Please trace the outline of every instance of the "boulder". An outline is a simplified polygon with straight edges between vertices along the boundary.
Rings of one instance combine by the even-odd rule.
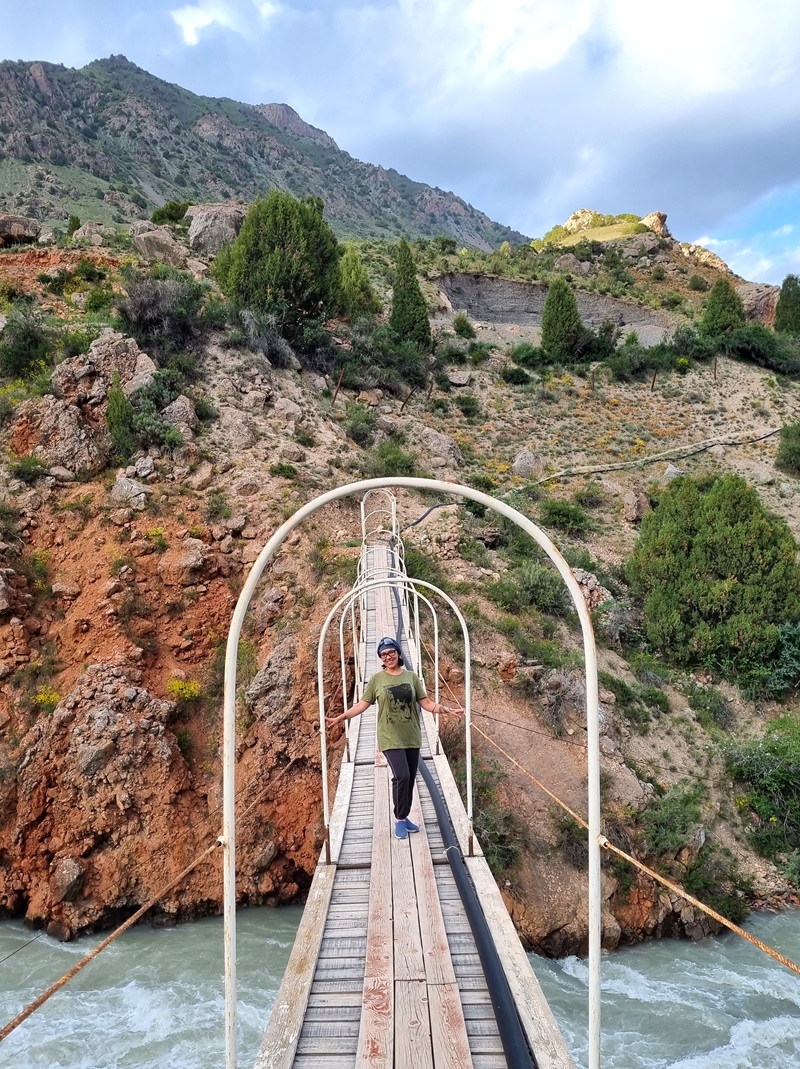
[[[287,397],[280,397],[275,403],[273,410],[276,415],[288,421],[301,421],[303,417],[303,412],[299,405]]]
[[[157,225],[147,220],[138,220],[131,224],[130,229],[130,236],[133,238],[157,229]]]
[[[748,282],[735,286],[736,291],[743,303],[747,320],[755,321],[771,327],[774,323],[777,304],[782,289],[778,286]]]
[[[157,227],[152,230],[141,232],[133,237],[133,245],[141,255],[150,260],[162,261],[172,266],[180,268],[185,266],[187,258],[187,250],[176,241],[168,227]]]
[[[557,270],[563,271],[582,276],[590,274],[592,269],[590,263],[581,261],[573,253],[567,253],[555,259],[554,266]]]
[[[564,224],[564,229],[570,233],[574,233],[588,229],[592,226],[592,221],[596,213],[592,210],[583,208],[577,210],[568,218]]]
[[[39,222],[29,217],[0,213],[0,247],[17,244],[26,244],[36,242],[39,236],[41,227]]]
[[[53,873],[50,881],[53,898],[56,902],[70,902],[76,898],[83,885],[86,871],[85,866],[79,859],[72,857],[65,857],[60,859],[54,864]]]
[[[180,395],[161,411],[161,418],[170,425],[177,428],[186,440],[192,440],[194,431],[200,424],[192,401],[184,395]]]
[[[636,524],[640,523],[645,513],[650,508],[650,502],[648,493],[642,487],[636,487],[625,492],[623,496],[622,506],[623,508],[623,518],[627,523]]]
[[[430,457],[439,458],[452,465],[464,465],[464,458],[462,452],[455,441],[447,435],[429,428],[423,428],[419,436],[420,443]]]
[[[468,387],[472,381],[472,372],[464,370],[448,371],[448,380],[451,386],[457,388]]]
[[[545,471],[545,461],[528,449],[523,449],[518,453],[513,462],[512,467],[512,474],[517,475],[523,478],[539,478],[543,476]]]
[[[93,221],[88,221],[72,233],[72,241],[89,241],[92,245],[101,246],[107,243],[109,239],[115,238],[117,232],[115,228],[99,222]]]
[[[111,491],[111,498],[116,504],[129,507],[142,512],[146,506],[147,495],[151,492],[148,487],[131,478],[120,476]]]
[[[8,441],[18,455],[36,454],[50,468],[63,468],[75,475],[99,472],[105,467],[111,450],[111,441],[104,427],[90,425],[77,407],[52,396],[26,400],[18,408]]]
[[[140,351],[135,340],[107,328],[96,338],[85,354],[66,359],[56,366],[51,376],[51,383],[64,399],[76,405],[100,406],[106,401],[115,370],[119,373],[124,391],[128,397],[138,388],[151,382],[157,366],[148,356]]]
[[[231,244],[235,241],[248,210],[247,205],[221,203],[193,205],[187,209],[186,217],[191,220],[188,237],[191,248],[208,255],[216,255],[223,246]]]
[[[656,211],[650,213],[642,218],[641,222],[661,238],[670,238],[671,235],[666,223],[667,217],[666,213]]]
[[[165,585],[170,586],[186,586],[194,584],[202,574],[205,568],[208,550],[205,544],[201,539],[193,538],[186,538],[179,546],[173,549],[169,549],[159,557],[158,573]]]

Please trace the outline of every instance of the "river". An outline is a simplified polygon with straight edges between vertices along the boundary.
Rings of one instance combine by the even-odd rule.
[[[221,919],[215,918],[171,929],[136,928],[125,934],[0,1045],[2,1069],[215,1069],[224,1064],[224,1011]],[[800,979],[736,936],[694,943],[672,940],[628,948],[603,957],[603,1069],[783,1069],[800,1065]],[[245,1069],[252,1063],[290,951],[302,910],[291,907],[240,911],[238,921],[238,1004],[240,1020],[239,1064]],[[83,956],[101,937],[63,944],[29,931],[19,922],[0,922],[0,1021],[7,1021]],[[533,957],[534,968],[580,1067],[586,1065],[586,964],[575,957],[556,962]],[[755,916],[748,925],[751,931],[795,961],[800,961],[800,913]]]

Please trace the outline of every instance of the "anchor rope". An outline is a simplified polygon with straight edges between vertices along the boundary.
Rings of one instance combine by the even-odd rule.
[[[800,977],[800,965],[779,952],[692,895],[679,884],[671,880],[649,867],[608,840],[602,834],[599,838],[599,845],[604,850],[615,854],[628,862],[652,879],[698,908],[716,921],[752,944],[779,963]],[[535,784],[545,795],[566,812],[581,826],[588,832],[588,822],[548,788],[495,740],[474,723],[473,728],[512,765]],[[440,679],[453,699],[458,700],[449,683],[440,673]],[[421,641],[430,657],[430,651],[422,639]]]

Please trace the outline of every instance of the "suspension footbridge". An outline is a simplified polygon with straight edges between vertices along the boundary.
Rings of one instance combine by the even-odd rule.
[[[402,841],[392,837],[390,772],[376,746],[375,706],[348,724],[339,781],[330,815],[325,801],[327,836],[297,938],[256,1064],[257,1069],[355,1069],[359,1067],[504,1069],[509,1066],[569,1069],[574,1065],[517,937],[473,831],[469,791],[466,809],[438,740],[438,718],[422,710],[421,769],[411,819],[421,830]],[[434,663],[430,691],[438,701],[438,619],[431,595],[448,598],[429,584],[414,583],[406,576],[393,493],[373,490],[362,500],[362,545],[356,586],[332,611],[320,637],[320,671],[329,623],[339,613],[339,654],[344,674],[345,645],[351,645],[355,667],[351,701],[357,701],[369,676],[379,668],[375,649],[381,635],[398,636],[407,663],[424,679],[419,630],[421,601],[433,617]],[[465,631],[469,688],[469,641]]]

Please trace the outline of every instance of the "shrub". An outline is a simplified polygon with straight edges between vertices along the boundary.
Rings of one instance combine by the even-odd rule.
[[[666,277],[666,270],[662,265],[656,264],[652,269],[650,273],[651,280],[658,282],[663,281]]]
[[[790,622],[782,625],[779,630],[778,647],[775,659],[765,685],[769,691],[777,696],[781,696],[788,690],[796,690],[800,684],[800,622]]]
[[[270,466],[269,473],[274,476],[289,479],[294,479],[297,475],[297,468],[290,463],[284,462],[279,462]]]
[[[774,326],[776,331],[793,334],[800,335],[800,280],[797,275],[790,274],[784,279],[776,308]]]
[[[68,215],[69,216],[66,228],[66,237],[71,238],[77,229],[79,229],[81,225],[81,219],[75,214]]]
[[[800,720],[795,716],[786,716],[768,724],[762,737],[744,742],[730,744],[724,751],[726,768],[733,777],[747,785],[750,789],[741,804],[749,808],[760,822],[753,833],[754,844],[761,854],[770,856],[800,847]]]
[[[474,812],[474,828],[486,861],[496,878],[513,868],[518,861],[523,840],[522,830],[513,811],[501,805],[497,796],[497,788],[507,778],[507,774],[496,760],[485,761],[473,754],[472,781]],[[452,759],[454,777],[464,799],[466,788],[466,766],[463,758],[455,755]]]
[[[418,282],[411,250],[405,239],[401,239],[396,254],[396,271],[393,290],[392,306],[389,324],[393,332],[402,340],[410,340],[420,351],[429,352],[432,346],[432,338],[426,303]]]
[[[499,607],[508,612],[518,613],[526,608],[533,607],[552,615],[565,615],[569,610],[571,603],[568,591],[561,576],[553,568],[535,561],[528,560],[517,568],[511,570],[490,586],[489,595]]]
[[[40,365],[47,363],[55,340],[54,332],[47,326],[42,316],[38,311],[17,306],[12,311],[0,338],[0,373],[10,378],[24,377],[34,371]]]
[[[535,369],[541,366],[545,361],[544,354],[540,348],[534,346],[528,342],[521,342],[511,348],[508,353],[509,358],[516,364],[528,370]]]
[[[460,337],[466,339],[474,339],[476,336],[476,331],[468,316],[465,312],[459,312],[454,316],[453,323],[453,331]]]
[[[541,519],[544,523],[572,535],[580,535],[588,529],[591,523],[590,517],[581,506],[560,500],[544,500],[540,506]]]
[[[358,402],[348,402],[346,406],[346,416],[344,427],[347,436],[363,447],[371,444],[373,439],[378,415],[370,408]]]
[[[511,385],[524,385],[530,382],[530,377],[526,371],[521,367],[514,365],[503,367],[499,373],[502,380]]]
[[[480,402],[474,394],[465,393],[456,395],[455,400],[456,405],[464,416],[469,418],[477,416],[481,410]]]
[[[683,879],[683,885],[688,892],[734,923],[739,924],[746,918],[749,912],[747,897],[752,890],[752,879],[744,877],[740,873],[735,859],[726,858],[722,853],[713,847],[705,846],[688,868]]]
[[[370,478],[398,476],[422,476],[423,474],[418,467],[415,459],[409,454],[403,451],[395,442],[385,441],[378,446],[373,453],[368,465]]]
[[[194,336],[195,322],[208,287],[185,273],[169,270],[160,277],[131,275],[127,285],[127,296],[120,302],[118,310],[126,332],[132,335],[144,350],[165,356],[187,346]]]
[[[626,570],[632,588],[644,601],[646,635],[652,646],[672,656],[678,663],[703,665],[731,672],[746,686],[762,685],[778,647],[780,625],[797,617],[800,571],[796,562],[797,546],[785,522],[766,513],[755,491],[738,476],[728,475],[712,480],[676,479],[665,489],[656,508],[645,516],[638,541]]]
[[[191,203],[190,201],[185,202],[169,201],[162,206],[155,209],[151,216],[151,221],[156,224],[160,225],[170,223],[177,223],[184,219],[187,210]]]
[[[790,475],[800,475],[800,423],[787,423],[781,430],[781,438],[777,456],[775,458],[775,465],[783,471],[788,471]]]
[[[32,454],[19,457],[9,462],[8,468],[11,476],[29,485],[46,475],[49,469],[40,457]]]
[[[642,838],[647,849],[652,855],[675,854],[689,844],[701,818],[700,803],[705,793],[700,785],[691,785],[685,782],[676,785],[660,798],[653,799],[642,816]]]
[[[696,273],[691,275],[688,281],[688,290],[696,292],[706,292],[710,287],[709,282],[702,276]]]
[[[221,250],[214,263],[212,271],[223,292],[239,306],[270,312],[275,315],[283,333],[291,339],[299,335],[304,321],[323,318],[337,307],[339,298],[339,251],[336,237],[323,215],[323,202],[318,197],[299,200],[286,191],[273,189],[266,198],[252,203],[235,242]]]
[[[700,325],[700,333],[706,337],[718,337],[745,325],[746,320],[743,303],[728,278],[722,276],[716,280],[711,290]]]
[[[541,332],[541,346],[548,357],[557,359],[571,356],[584,332],[573,289],[564,279],[556,279],[548,288],[542,313]]]
[[[733,713],[730,702],[718,689],[710,686],[699,686],[691,680],[687,687],[687,699],[690,706],[697,715],[698,722],[707,730],[716,727],[728,730],[733,724]]]

